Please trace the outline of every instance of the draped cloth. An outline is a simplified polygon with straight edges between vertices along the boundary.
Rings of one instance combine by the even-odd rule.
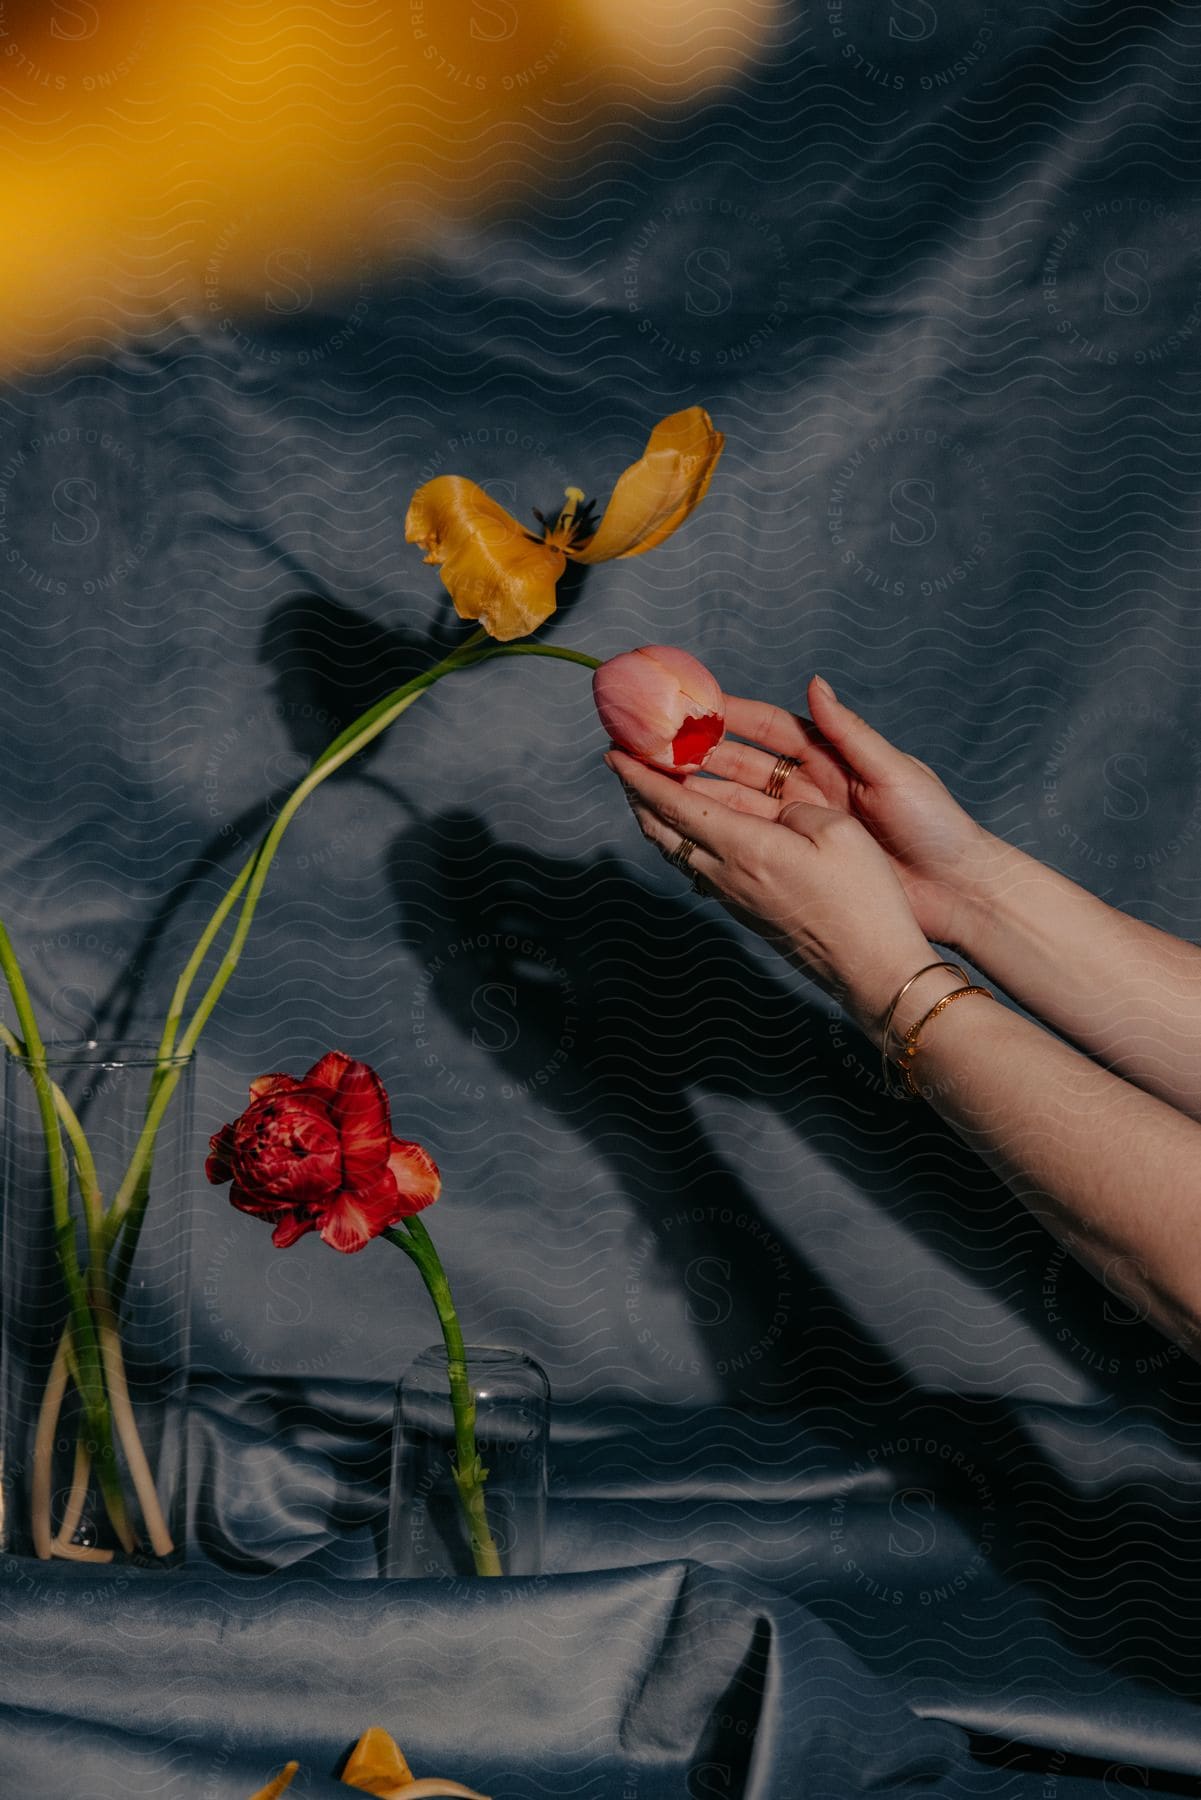
[[[1084,1274],[928,1109],[888,1098],[874,1056],[839,1010],[645,846],[606,770],[583,670],[526,658],[454,676],[310,800],[283,842],[245,955],[198,1053],[192,1247],[191,1567],[173,1575],[1,1563],[0,1793],[56,1800],[138,1795],[240,1800],[295,1754],[315,1796],[367,1724],[389,1728],[415,1768],[517,1800],[553,1792],[625,1800],[927,1794],[1076,1798],[1199,1788],[1198,1369],[1118,1292]],[[547,636],[600,656],[665,641],[700,655],[728,691],[798,707],[814,670],[902,747],[930,762],[984,825],[1163,930],[1196,939],[1201,888],[1201,629],[1197,604],[1201,230],[1193,189],[1199,62],[1192,9],[825,1],[789,10],[777,37],[721,99],[617,128],[546,71],[528,101],[541,134],[563,133],[562,167],[481,219],[352,267],[336,293],[288,257],[142,337],[11,371],[0,389],[0,902],[50,1036],[151,1035],[206,915],[312,756],[354,716],[455,641],[461,629],[402,527],[412,489],[439,474],[468,475],[518,516],[555,509],[570,484],[603,501],[659,416],[702,403],[729,440],[708,498],[679,534],[647,556],[565,576]],[[431,1148],[446,1185],[428,1220],[471,1340],[519,1346],[546,1366],[554,1399],[546,1577],[455,1589],[378,1578],[393,1382],[437,1331],[413,1270],[384,1243],[342,1259],[311,1240],[281,1254],[200,1175],[206,1135],[239,1111],[255,1074],[303,1070],[334,1045],[375,1065],[391,1091],[396,1131]]]

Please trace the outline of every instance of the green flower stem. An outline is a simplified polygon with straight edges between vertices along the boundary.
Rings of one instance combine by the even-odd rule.
[[[212,915],[178,979],[164,1025],[158,1053],[160,1061],[165,1060],[173,1051],[187,998],[196,976],[228,915],[249,881],[263,847],[260,843],[241,869]],[[407,684],[370,708],[341,733],[316,759],[309,774],[322,769],[348,738],[370,723],[407,689]],[[445,669],[452,659],[485,640],[487,634],[481,630],[476,632],[437,666],[439,670]]]
[[[75,1243],[75,1224],[70,1212],[69,1177],[60,1132],[56,1088],[47,1070],[45,1049],[28,989],[5,926],[0,922],[0,966],[12,996],[22,1037],[22,1059],[34,1086],[47,1155],[57,1253],[68,1300],[70,1343],[61,1345],[64,1375],[69,1357],[91,1435],[98,1482],[115,1529],[120,1536],[129,1532],[112,1435],[112,1426],[97,1335]],[[52,1452],[53,1425],[44,1402],[34,1446],[47,1456]],[[85,1146],[84,1164],[94,1179],[95,1169],[77,1118],[60,1092],[62,1104],[73,1123],[71,1130]],[[52,1381],[46,1392],[49,1398],[56,1383]],[[44,1553],[39,1533],[39,1553]]]
[[[164,1066],[173,1055],[186,1001],[194,980],[221,928],[250,879],[259,852],[258,848],[241,869],[212,915],[176,983],[157,1050],[158,1065],[151,1076],[147,1100],[147,1115],[153,1109],[165,1076],[171,1071]],[[113,1275],[112,1296],[114,1307],[119,1310],[135,1252],[142,1214],[148,1201],[153,1139],[142,1159],[131,1197],[128,1222]],[[104,1253],[106,1257],[120,1231],[120,1224],[113,1230],[106,1220],[104,1234]]]
[[[61,1087],[52,1081],[50,1085],[56,1113],[68,1135],[74,1152],[78,1182],[88,1224],[90,1238],[102,1221],[102,1200],[94,1159],[80,1121]],[[0,1043],[16,1060],[29,1061],[25,1044],[0,1022]]]
[[[104,1256],[102,1243],[103,1203],[95,1161],[82,1124],[59,1084],[50,1082],[56,1113],[71,1143],[91,1254],[85,1285],[89,1313],[97,1332],[99,1356],[112,1415],[125,1452],[152,1547],[161,1557],[170,1554],[174,1547],[160,1509],[130,1401],[114,1307],[105,1289]],[[53,1439],[65,1394],[68,1373],[81,1390],[69,1327],[63,1334],[43,1399],[35,1432],[35,1491],[33,1498],[36,1546],[40,1555],[73,1554],[71,1539],[83,1510],[93,1458],[81,1433],[77,1446],[72,1485],[57,1537],[51,1540],[49,1486]],[[135,1542],[119,1489],[113,1523],[125,1548],[132,1552]],[[28,1061],[27,1046],[0,1023],[0,1042],[13,1056]]]
[[[486,1474],[477,1451],[475,1432],[476,1411],[470,1383],[464,1341],[447,1278],[432,1240],[418,1217],[414,1215],[403,1221],[408,1231],[392,1228],[382,1234],[407,1253],[417,1265],[437,1312],[446,1348],[450,1393],[455,1430],[455,1452],[453,1475],[466,1524],[476,1573],[482,1576],[502,1576],[503,1567],[488,1524],[484,1490]]]
[[[59,1259],[66,1284],[82,1381],[81,1391],[91,1416],[104,1410],[97,1351],[87,1306],[86,1292],[75,1243],[75,1226],[70,1214],[68,1173],[60,1134],[53,1088],[47,1069],[44,1046],[24,978],[4,926],[0,922],[0,965],[11,992],[24,1040],[24,1063],[34,1086],[48,1160],[52,1208]]]
[[[595,670],[602,666],[602,660],[587,653],[574,651],[558,646],[523,642],[511,644],[490,644],[468,654],[466,645],[457,653],[463,667],[499,657],[541,656],[573,663]]]
[[[196,975],[227,917],[249,881],[259,852],[257,847],[236,877],[212,915],[177,981],[165,1021],[158,1050],[158,1059],[161,1063],[172,1055],[189,993]]]

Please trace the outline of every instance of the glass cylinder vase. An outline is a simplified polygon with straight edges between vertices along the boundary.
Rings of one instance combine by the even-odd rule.
[[[4,1066],[4,1230],[0,1303],[2,1307],[2,1511],[0,1545],[11,1554],[163,1568],[182,1561],[185,1526],[185,1394],[188,1366],[188,1316],[191,1071],[185,1058],[166,1060],[157,1079],[154,1045],[91,1043],[46,1049],[60,1158],[57,1182],[33,1074],[26,1060],[9,1055]],[[156,1083],[171,1086],[171,1097],[140,1178],[129,1176]]]
[[[499,1563],[488,1572],[479,1569],[456,1481],[456,1430],[445,1345],[436,1344],[421,1352],[400,1382],[396,1398],[386,1574],[401,1577],[472,1576],[485,1572],[516,1576],[540,1575],[542,1569],[547,1488],[550,1386],[544,1370],[532,1357],[517,1350],[493,1346],[466,1345],[467,1380],[473,1404],[476,1451],[485,1472],[483,1491],[487,1527]]]

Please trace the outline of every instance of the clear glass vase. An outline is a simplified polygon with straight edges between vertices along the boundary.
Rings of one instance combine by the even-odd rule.
[[[466,1354],[468,1381],[474,1404],[476,1450],[486,1472],[483,1493],[488,1529],[499,1556],[499,1572],[505,1575],[541,1575],[546,1509],[550,1388],[544,1369],[529,1355],[504,1347],[467,1345]],[[471,1576],[478,1574],[469,1532],[454,1479],[456,1443],[446,1348],[441,1342],[420,1353],[398,1386],[395,1412],[391,1493],[385,1573],[400,1577]]]
[[[5,1057],[4,1096],[2,1311],[2,1507],[0,1547],[12,1554],[163,1568],[182,1561],[185,1526],[185,1394],[188,1366],[188,1299],[191,1169],[191,1070],[183,1058],[162,1065],[175,1090],[157,1133],[147,1181],[134,1190],[119,1233],[112,1211],[143,1129],[155,1066],[153,1045],[92,1044],[47,1048],[47,1072],[58,1091],[59,1136],[68,1188],[56,1201],[44,1128],[29,1064],[14,1056]]]

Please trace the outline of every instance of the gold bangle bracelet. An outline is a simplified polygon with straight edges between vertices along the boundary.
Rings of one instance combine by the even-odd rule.
[[[924,966],[908,979],[898,991],[892,1002],[885,1019],[882,1036],[882,1045],[886,1051],[893,1019],[904,995],[920,976],[935,969],[945,968],[957,973],[965,984],[970,983],[970,976],[962,966],[949,961],[938,960]]]
[[[986,986],[968,985],[953,990],[938,1001],[907,1033],[899,1062],[905,1084],[911,1097],[915,1099],[920,1098],[920,1093],[913,1079],[913,1060],[920,1045],[921,1034],[928,1024],[955,1000],[970,995],[979,995],[990,998],[996,998]]]
[[[898,1087],[890,1079],[890,1059],[888,1055],[889,1035],[897,1009],[906,992],[924,974],[940,968],[948,969],[958,974],[964,984],[970,984],[970,976],[962,966],[946,960],[938,960],[922,967],[904,983],[895,996],[885,1018],[881,1040],[881,1067],[883,1084],[887,1093],[893,1098],[914,1099],[918,1097],[916,1093],[907,1087]]]

